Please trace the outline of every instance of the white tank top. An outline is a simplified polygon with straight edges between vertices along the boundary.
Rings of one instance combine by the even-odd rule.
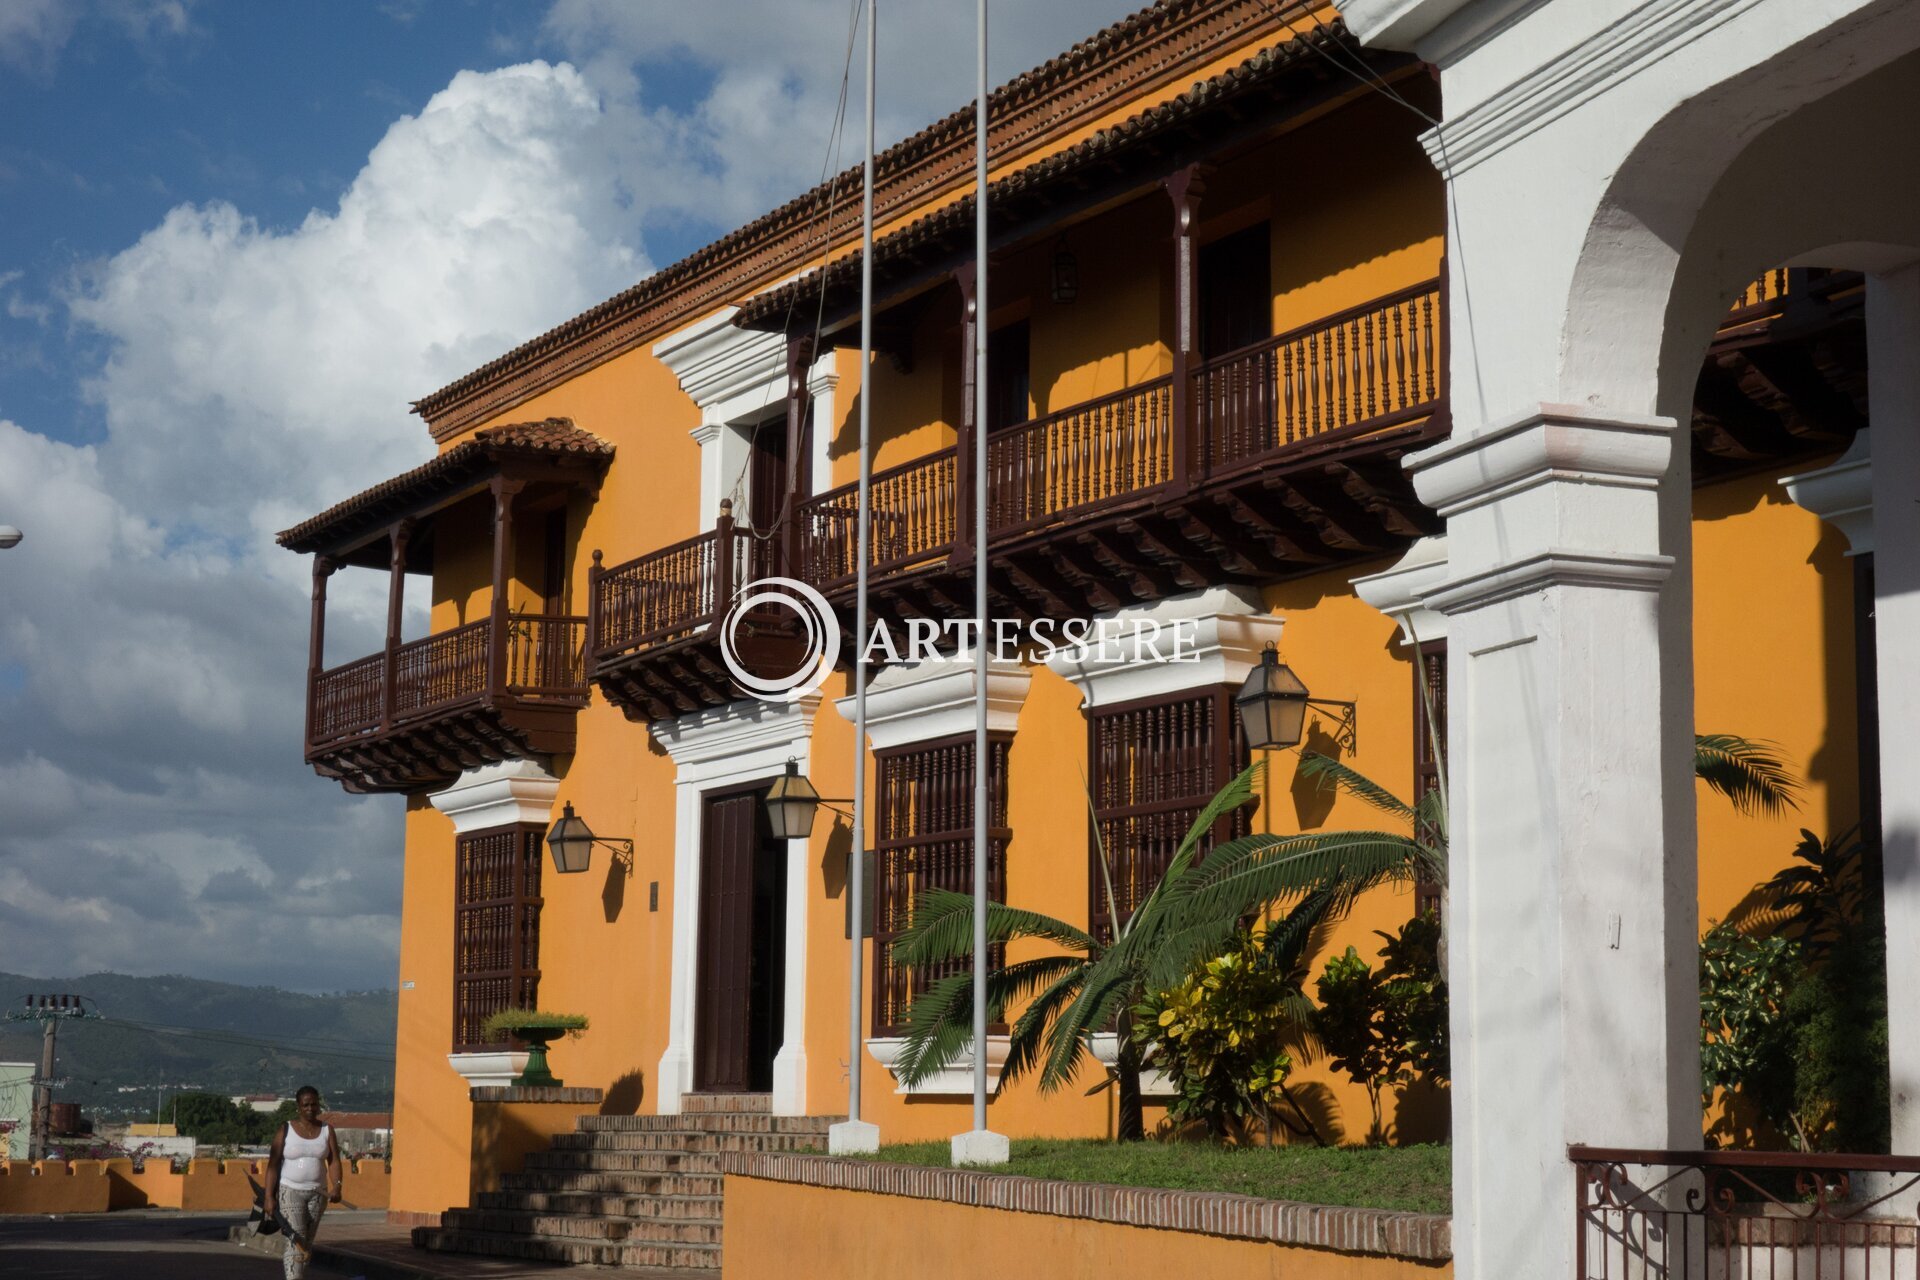
[[[317,1137],[311,1139],[300,1136],[289,1123],[286,1128],[283,1144],[283,1160],[280,1185],[305,1190],[318,1189],[324,1185],[324,1167],[329,1145],[330,1127],[323,1124]]]

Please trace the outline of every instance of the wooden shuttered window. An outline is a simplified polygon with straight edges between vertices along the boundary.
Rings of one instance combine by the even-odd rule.
[[[1432,702],[1433,725],[1443,750],[1447,731],[1447,659],[1445,642],[1438,641],[1420,645],[1413,673],[1414,726],[1414,776],[1413,801],[1416,805],[1440,786],[1440,760],[1434,750],[1434,734],[1429,732],[1428,697]],[[1423,873],[1415,881],[1415,913],[1439,912],[1441,905],[1441,884]]]
[[[544,829],[536,825],[515,824],[462,835],[456,840],[456,885],[454,987],[454,1050],[465,1051],[488,1048],[481,1026],[489,1015],[509,1007],[537,1008],[539,972],[539,927]]]
[[[969,735],[875,753],[876,783],[872,815],[875,855],[875,966],[873,1035],[903,1035],[914,996],[949,974],[965,970],[971,962],[912,967],[893,962],[892,943],[909,926],[915,899],[927,889],[940,888],[970,894],[973,888],[974,742]],[[992,899],[1005,902],[1006,851],[1010,836],[1007,814],[1007,764],[1010,734],[990,738],[988,890]],[[997,969],[1003,962],[1004,946],[993,944],[987,962]]]
[[[1121,920],[1126,919],[1167,868],[1189,828],[1212,797],[1248,763],[1249,754],[1231,701],[1232,687],[1220,686],[1094,709],[1089,714],[1090,782],[1098,837],[1089,850],[1090,920],[1098,937],[1113,936],[1105,878],[1111,876],[1113,900]],[[1207,845],[1249,832],[1251,807],[1245,805],[1218,824]],[[1103,876],[1102,847],[1108,864]]]

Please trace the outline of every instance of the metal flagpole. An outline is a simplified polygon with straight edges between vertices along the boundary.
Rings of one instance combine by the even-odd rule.
[[[988,646],[988,595],[987,488],[989,279],[988,264],[988,2],[977,0],[975,315],[974,493],[975,501],[975,722],[973,768],[973,899],[973,1129],[953,1139],[952,1160],[955,1164],[1004,1164],[1008,1158],[1007,1139],[987,1130],[987,925],[990,756],[987,729]]]
[[[864,865],[867,842],[866,769],[867,666],[871,464],[870,449],[873,292],[873,247],[877,0],[868,0],[862,217],[861,316],[857,521],[857,550],[854,675],[855,718],[851,848],[848,884],[850,911],[850,1023],[848,1120],[829,1129],[831,1154],[878,1151],[878,1127],[861,1120],[863,1036],[863,965],[867,915]]]

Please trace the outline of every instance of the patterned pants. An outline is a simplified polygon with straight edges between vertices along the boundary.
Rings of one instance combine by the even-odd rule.
[[[301,1280],[305,1275],[310,1250],[326,1205],[325,1188],[296,1188],[283,1185],[278,1190],[279,1215],[281,1220],[292,1233],[283,1256],[283,1275],[286,1280]]]

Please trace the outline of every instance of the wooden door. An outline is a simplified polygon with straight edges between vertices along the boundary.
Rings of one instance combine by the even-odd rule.
[[[1200,350],[1204,358],[1217,357],[1272,337],[1273,298],[1270,271],[1270,229],[1266,221],[1201,246],[1199,257]]]
[[[743,1092],[751,1089],[751,955],[754,920],[755,860],[762,806],[760,791],[705,796],[703,806],[695,1046],[695,1088],[704,1092]]]

